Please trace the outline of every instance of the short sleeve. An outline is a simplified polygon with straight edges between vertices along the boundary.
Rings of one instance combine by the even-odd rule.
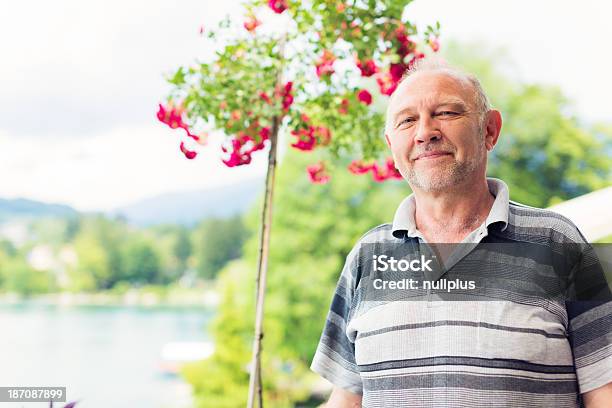
[[[580,393],[588,392],[612,382],[612,298],[604,271],[592,247],[589,245],[580,258],[576,271],[580,277],[575,280],[575,298],[566,303],[569,322],[569,337],[574,359]]]
[[[338,281],[320,340],[311,365],[312,370],[336,386],[357,394],[362,394],[362,383],[358,367],[355,361],[355,343],[348,338],[346,330],[349,321],[353,296],[355,292],[354,250],[347,257],[340,277]]]

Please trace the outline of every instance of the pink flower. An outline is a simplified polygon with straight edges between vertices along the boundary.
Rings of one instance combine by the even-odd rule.
[[[421,52],[416,52],[415,50],[414,55],[414,57],[412,58],[408,64],[408,67],[409,69],[413,67],[416,62],[421,59],[425,58],[425,54]]]
[[[231,141],[231,151],[229,151],[230,155],[227,159],[222,159],[222,161],[225,165],[229,167],[233,167],[248,164],[251,162],[251,153],[248,151],[242,152],[241,150],[245,142],[251,139],[249,136],[242,133],[238,138],[233,138]],[[222,151],[226,153],[228,152],[228,148],[222,145]]]
[[[360,69],[361,73],[362,76],[366,77],[370,77],[376,73],[377,71],[378,73],[378,68],[375,63],[372,59],[366,61],[362,63],[359,59],[356,59],[356,64],[359,69]]]
[[[283,111],[287,112],[292,104],[294,100],[294,98],[291,92],[293,84],[294,83],[290,81],[285,84],[285,85],[283,89],[280,93],[277,92],[282,99],[282,105]]]
[[[434,52],[438,52],[440,47],[439,41],[438,37],[430,37],[428,41],[428,43],[431,48]]]
[[[330,177],[327,173],[323,161],[306,167],[309,177],[310,181],[315,184],[323,184],[327,183],[330,179]]]
[[[291,146],[299,150],[306,151],[310,151],[314,149],[316,145],[316,138],[314,134],[314,128],[311,126],[307,129],[294,130],[290,132],[292,135],[297,137],[297,139]]]
[[[399,82],[401,79],[406,69],[405,65],[401,63],[397,63],[399,64],[391,64],[389,68],[389,72],[392,78],[395,82]]]
[[[248,31],[252,33],[256,30],[256,28],[262,24],[262,22],[254,16],[249,16],[245,21],[243,24],[244,28]]]
[[[330,75],[334,73],[333,64],[335,60],[335,56],[332,52],[328,50],[324,50],[322,55],[315,65],[316,67],[316,73],[319,78],[325,75]]]
[[[268,3],[269,7],[276,13],[280,14],[286,10],[288,6],[287,5],[287,1],[285,0],[269,0]]]
[[[185,124],[183,120],[183,116],[184,108],[180,106],[175,106],[170,102],[167,107],[159,103],[159,107],[156,117],[157,115],[158,120],[170,127],[171,129],[175,129],[180,128],[184,130],[189,137],[196,139],[197,137],[190,132],[189,127]]]
[[[259,97],[263,100],[268,104],[271,104],[271,100],[269,96],[264,92],[260,92]]]
[[[357,96],[360,102],[364,103],[366,105],[370,105],[372,102],[372,96],[367,90],[363,89],[358,92]]]
[[[181,152],[184,154],[187,159],[193,159],[196,157],[197,153],[198,152],[188,150],[185,146],[183,141],[182,143],[181,141],[180,148]]]
[[[373,173],[372,175],[375,182],[382,182],[391,179],[402,179],[402,177],[398,170],[395,168],[393,158],[389,156],[386,160],[385,165],[380,166],[376,163],[374,164]]]
[[[371,171],[373,180],[377,182],[381,182],[392,179],[402,179],[402,177],[398,170],[395,167],[393,157],[387,157],[383,166],[375,162],[367,164],[360,160],[355,160],[348,166],[348,170],[352,173],[358,175],[367,173]]]
[[[394,92],[398,85],[398,82],[394,80],[389,72],[380,72],[376,78],[379,88],[380,92],[385,95],[390,95]]]
[[[348,170],[352,173],[357,175],[364,174],[368,172],[373,168],[374,164],[370,163],[371,164],[364,163],[363,161],[359,160],[353,160],[348,167]]]

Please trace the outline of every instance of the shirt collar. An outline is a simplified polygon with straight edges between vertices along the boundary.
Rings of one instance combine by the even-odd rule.
[[[493,205],[485,222],[486,227],[496,222],[503,222],[502,230],[505,230],[508,224],[509,204],[509,191],[507,185],[501,180],[493,178],[487,178],[487,182],[489,190],[495,197]],[[400,204],[395,213],[392,226],[392,235],[397,238],[402,238],[406,235],[411,237],[419,235],[417,230],[414,216],[415,214],[416,204],[414,194],[409,194]]]

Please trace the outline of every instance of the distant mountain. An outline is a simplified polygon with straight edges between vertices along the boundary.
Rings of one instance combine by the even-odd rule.
[[[148,226],[157,224],[168,223],[187,225],[193,225],[202,219],[210,216],[223,217],[245,212],[255,201],[259,194],[263,192],[264,182],[261,178],[247,182],[203,190],[168,193],[141,200],[129,205],[118,208],[107,213],[112,216],[124,216],[130,223],[141,226]]]
[[[9,221],[16,218],[35,218],[52,216],[50,217],[65,217],[77,215],[78,211],[68,205],[48,203],[22,198],[12,199],[4,199],[0,198],[0,221]]]

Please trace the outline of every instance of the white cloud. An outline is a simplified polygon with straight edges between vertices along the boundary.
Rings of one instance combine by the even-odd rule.
[[[52,138],[16,140],[5,135],[0,135],[0,162],[2,166],[3,181],[0,185],[0,197],[25,197],[46,201],[70,204],[81,210],[109,209],[146,197],[170,191],[193,190],[236,183],[242,180],[264,176],[267,154],[263,151],[255,153],[252,165],[228,169],[220,160],[219,138],[212,138],[211,143],[203,148],[195,159],[187,160],[179,150],[182,131],[172,130],[155,123],[139,127],[123,127],[84,138],[56,139]]]

